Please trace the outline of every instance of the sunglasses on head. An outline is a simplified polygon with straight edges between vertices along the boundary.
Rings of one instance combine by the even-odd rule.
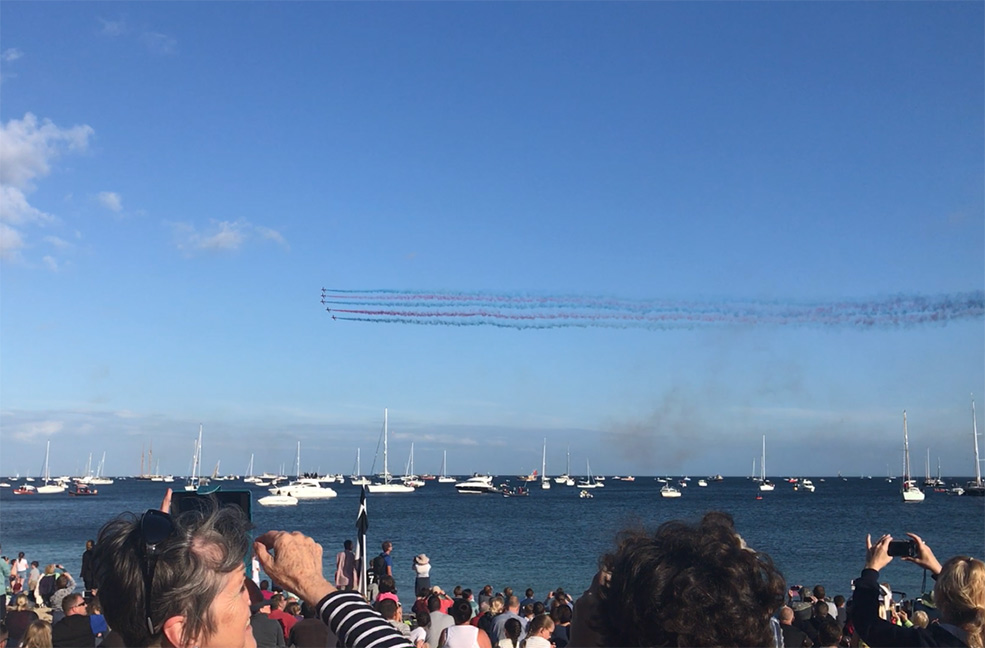
[[[157,559],[163,551],[162,545],[174,532],[174,524],[170,515],[159,510],[149,509],[141,516],[139,525],[140,535],[142,542],[141,550],[143,574],[145,590],[145,614],[148,630],[151,635],[155,634],[154,626],[151,616],[151,592]]]

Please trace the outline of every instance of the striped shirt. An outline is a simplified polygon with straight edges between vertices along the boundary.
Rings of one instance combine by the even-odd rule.
[[[412,648],[413,644],[377,612],[357,592],[335,591],[322,599],[318,605],[319,615],[346,648]]]

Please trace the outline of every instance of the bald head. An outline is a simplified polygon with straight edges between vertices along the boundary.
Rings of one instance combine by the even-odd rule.
[[[780,622],[785,625],[790,625],[795,617],[793,609],[788,606],[782,606],[779,611],[778,617]]]

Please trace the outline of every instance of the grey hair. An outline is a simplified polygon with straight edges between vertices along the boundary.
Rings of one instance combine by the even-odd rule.
[[[223,586],[224,577],[242,565],[251,543],[248,531],[253,526],[239,508],[229,506],[220,508],[212,498],[201,510],[186,511],[173,519],[174,531],[162,544],[156,560],[151,591],[150,617],[154,632],[149,631],[145,612],[144,551],[139,518],[133,514],[125,514],[106,524],[101,530],[95,549],[94,561],[104,614],[110,626],[121,633],[128,646],[145,646],[159,642],[164,622],[171,617],[184,617],[181,641],[186,644],[196,637],[215,633],[218,626],[209,608]]]

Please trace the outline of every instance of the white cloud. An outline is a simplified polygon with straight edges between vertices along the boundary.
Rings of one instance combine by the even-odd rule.
[[[118,193],[107,191],[103,191],[98,194],[97,199],[103,206],[115,212],[120,212],[122,209],[122,198]]]
[[[194,225],[187,223],[169,223],[175,236],[175,243],[178,249],[190,253],[198,251],[217,250],[238,250],[249,241],[256,238],[275,242],[286,247],[287,243],[283,236],[275,230],[261,226],[256,226],[246,221],[218,221],[212,220],[207,228],[200,232]]]
[[[28,247],[25,230],[32,226],[42,226],[58,221],[55,217],[36,208],[28,202],[27,195],[35,189],[36,182],[50,173],[52,160],[67,152],[85,152],[94,131],[89,125],[79,125],[68,128],[59,127],[47,119],[39,121],[32,113],[26,113],[23,119],[12,119],[5,124],[0,125],[0,226],[0,259],[7,261],[20,260],[20,250]]]
[[[13,437],[19,440],[30,440],[37,437],[50,437],[62,430],[64,426],[63,422],[51,420],[43,420],[13,425],[13,429],[6,428],[12,433]]]
[[[54,258],[49,255],[45,255],[42,259],[43,262],[48,269],[53,272],[57,272],[59,268],[58,263]]]
[[[177,53],[177,42],[174,38],[162,33],[152,32],[146,32],[142,34],[141,39],[147,47],[149,51],[156,54],[169,56]]]
[[[16,48],[9,48],[0,53],[0,59],[4,62],[11,62],[23,57],[23,52]]]
[[[58,249],[69,249],[73,247],[73,244],[59,237],[55,236],[46,236],[42,239],[47,243]]]
[[[126,33],[127,29],[125,21],[122,19],[114,21],[101,18],[98,19],[102,26],[101,33],[107,36],[119,36]]]

